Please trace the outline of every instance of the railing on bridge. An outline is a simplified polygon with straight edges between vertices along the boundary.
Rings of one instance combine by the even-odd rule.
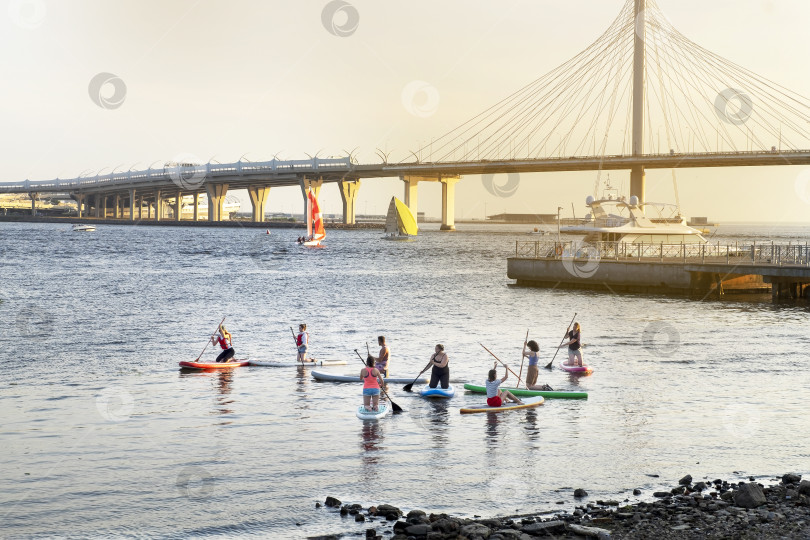
[[[204,178],[212,178],[224,176],[244,175],[273,173],[274,174],[335,171],[342,171],[354,167],[349,156],[338,158],[316,158],[304,160],[274,160],[263,162],[240,162],[225,164],[213,163],[199,164],[177,164],[160,168],[109,174],[69,179],[59,179],[44,181],[26,181],[14,183],[0,183],[0,193],[13,193],[63,190],[70,191],[83,188],[112,186],[147,180],[168,181],[177,178],[197,178],[201,186]]]
[[[810,266],[810,244],[798,244],[755,243],[747,244],[684,244],[605,242],[589,243],[582,241],[526,241],[516,240],[514,258],[531,259],[603,260],[659,262],[690,264],[708,263],[791,266]]]

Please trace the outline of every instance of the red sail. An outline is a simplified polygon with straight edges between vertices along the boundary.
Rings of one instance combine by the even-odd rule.
[[[312,225],[312,233],[313,239],[319,240],[325,238],[325,229],[320,209],[316,197],[311,189],[309,192],[309,198],[311,211],[310,222]]]

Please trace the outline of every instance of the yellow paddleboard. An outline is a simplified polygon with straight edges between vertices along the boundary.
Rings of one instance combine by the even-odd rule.
[[[512,403],[503,405],[499,407],[492,407],[487,405],[483,406],[478,406],[460,409],[460,414],[481,413],[498,413],[513,410],[524,409],[536,407],[544,403],[544,398],[541,396],[523,398],[523,404],[516,404]]]

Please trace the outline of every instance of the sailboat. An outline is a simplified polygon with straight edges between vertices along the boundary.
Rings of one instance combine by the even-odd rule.
[[[308,188],[307,193],[307,211],[306,215],[307,225],[307,235],[300,244],[307,247],[322,247],[321,243],[325,237],[325,231],[324,224],[318,202],[317,198],[312,190]]]
[[[414,240],[418,231],[417,221],[410,209],[401,201],[395,197],[392,197],[387,214],[384,239],[389,240]]]

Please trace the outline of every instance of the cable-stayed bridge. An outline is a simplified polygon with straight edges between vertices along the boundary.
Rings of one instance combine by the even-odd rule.
[[[318,191],[324,182],[339,182],[346,224],[354,222],[354,204],[361,179],[399,176],[405,184],[405,203],[417,212],[417,183],[424,181],[442,182],[442,229],[454,229],[454,184],[464,175],[528,172],[631,170],[630,194],[645,200],[645,169],[663,168],[804,165],[810,163],[810,100],[717,55],[688,39],[670,24],[654,0],[627,0],[619,15],[602,35],[581,53],[411,154],[410,160],[397,163],[358,164],[350,155],[343,158],[206,164],[171,162],[160,168],[83,178],[0,184],[0,193],[19,193],[70,192],[82,211],[98,217],[139,218],[161,219],[166,202],[173,200],[179,217],[180,195],[208,195],[208,220],[220,221],[227,190],[246,188],[251,196],[254,220],[262,221],[270,187],[296,185]]]

